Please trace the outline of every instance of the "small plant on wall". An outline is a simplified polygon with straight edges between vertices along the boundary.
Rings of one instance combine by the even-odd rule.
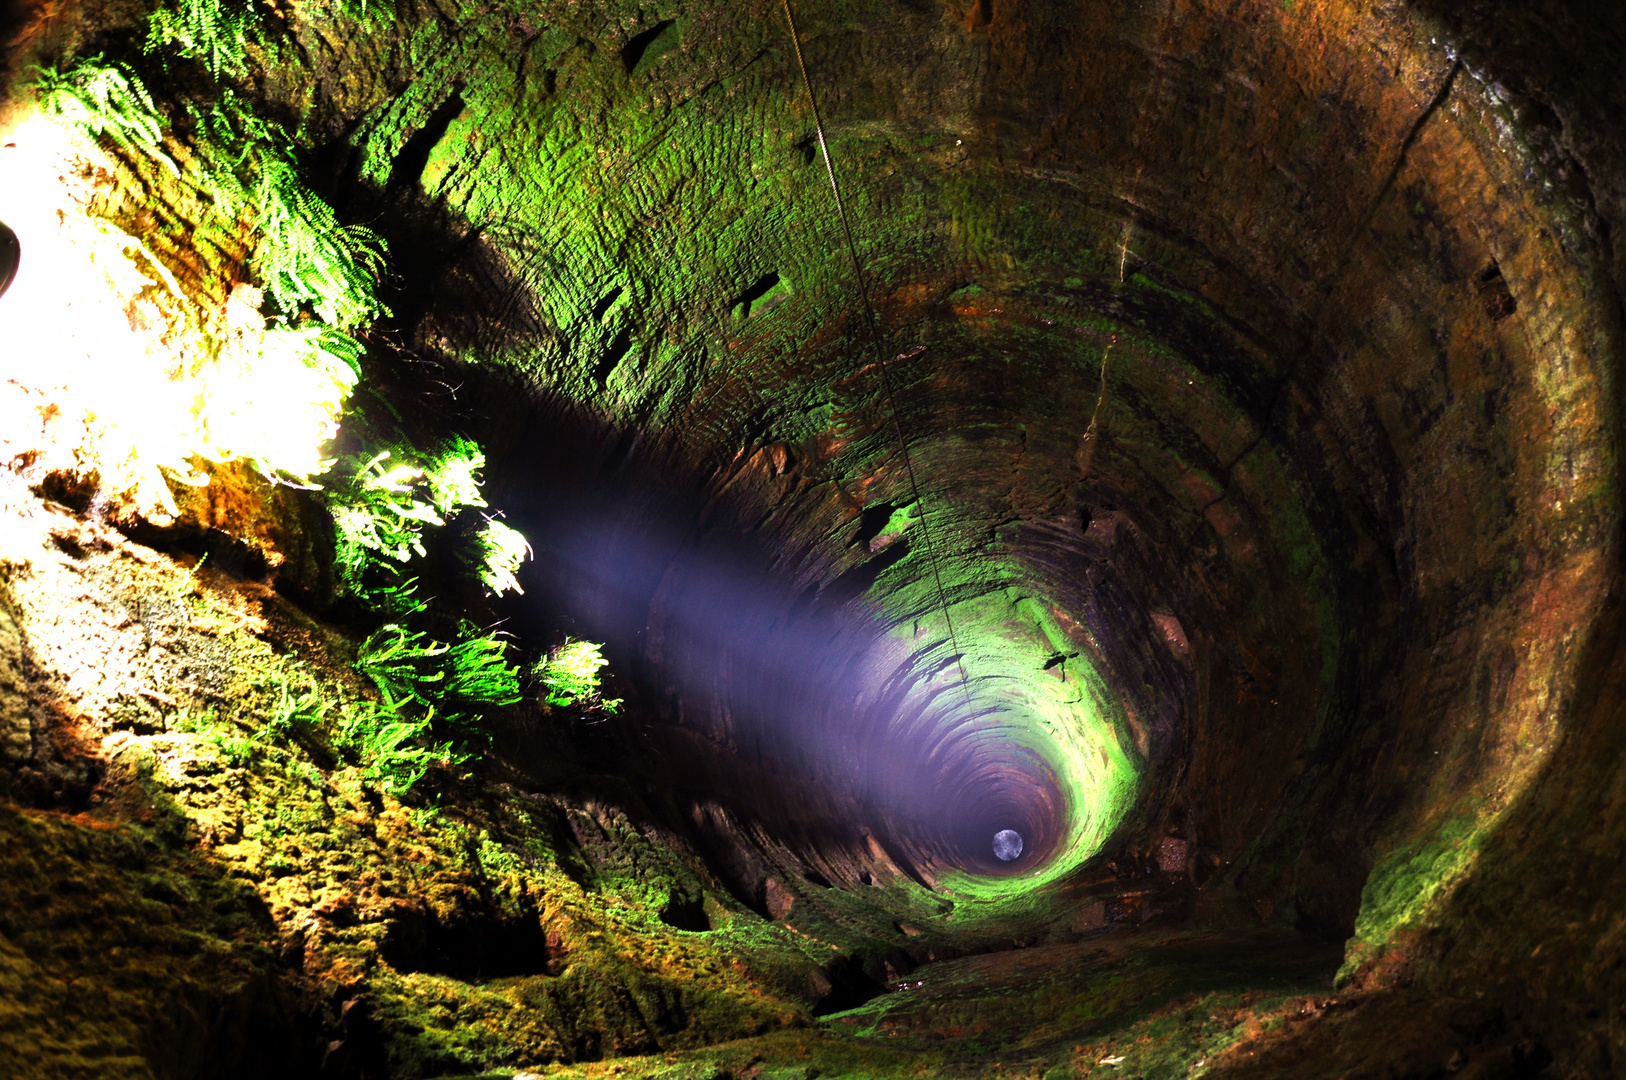
[[[163,191],[199,208],[195,226],[235,252],[224,311],[194,267],[165,265],[136,238],[109,232],[120,259],[133,247],[186,311],[186,332],[199,339],[196,364],[168,363],[190,381],[175,393],[177,430],[154,438],[150,486],[175,516],[169,482],[202,483],[195,463],[248,459],[269,479],[310,489],[334,521],[336,586],[364,627],[355,667],[369,688],[363,699],[289,669],[264,686],[265,714],[240,749],[253,754],[296,739],[331,740],[331,750],[363,766],[367,777],[396,795],[411,790],[437,762],[462,763],[475,752],[483,714],[521,700],[521,672],[504,637],[436,606],[419,586],[434,551],[436,587],[448,584],[447,566],[492,596],[517,593],[530,544],[482,496],[483,448],[468,438],[375,430],[350,399],[365,371],[370,327],[390,313],[378,295],[388,256],[383,240],[362,225],[345,224],[305,180],[294,139],[230,83],[270,48],[271,19],[230,0],[163,0],[148,22],[147,55],[130,54],[131,67],[95,57],[35,76],[39,106],[84,152],[134,176],[130,190]],[[598,681],[604,658],[591,643],[570,643],[543,662],[539,675],[547,702],[613,713],[620,702],[603,698]],[[137,71],[181,65],[201,96],[153,98]],[[127,438],[123,458],[141,462],[145,447]],[[367,14],[379,5],[342,2],[332,9]],[[341,417],[350,449],[332,456]],[[296,451],[283,444],[296,426],[305,444]]]
[[[600,671],[609,664],[599,644],[575,639],[568,639],[534,665],[531,672],[545,704],[554,707],[580,706],[597,710],[609,715],[616,715],[623,699],[607,699],[602,696]]]

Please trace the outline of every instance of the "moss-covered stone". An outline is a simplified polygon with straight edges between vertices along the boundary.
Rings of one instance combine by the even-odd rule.
[[[218,214],[199,165],[227,150],[185,118],[229,95],[288,134],[309,187],[388,240],[392,268],[349,428],[477,437],[490,449],[491,501],[537,548],[524,599],[495,604],[426,569],[447,618],[499,619],[536,651],[566,631],[604,641],[630,703],[614,725],[528,704],[484,716],[485,764],[437,767],[404,802],[376,789],[329,713],[286,707],[291,682],[336,710],[370,693],[351,670],[359,612],[331,604],[323,521],[311,503],[222,468],[171,527],[109,532],[83,463],[36,457],[33,398],[7,390],[7,531],[0,539],[0,772],[18,875],[1,910],[9,1030],[52,1068],[190,1076],[229,1069],[259,1044],[242,1016],[262,1017],[299,1067],[402,1078],[551,1067],[559,1075],[1268,1075],[1603,1074],[1622,1049],[1619,987],[1617,626],[1621,182],[1618,17],[1545,0],[1527,17],[1488,3],[815,3],[798,6],[805,84],[779,8],[604,4],[300,4],[262,12],[243,76],[136,49],[143,12],[117,5],[36,25],[20,47],[52,63],[104,49],[149,81],[168,126],[160,157],[111,148],[95,210],[144,242],[148,269],[178,283],[154,309],[167,320],[220,323],[261,239],[248,217]],[[1030,861],[997,865],[985,841],[996,813],[1026,830]],[[281,558],[299,610],[254,579]],[[91,987],[103,1010],[84,1020],[56,985]],[[845,194],[845,223],[832,200],[823,147]]]

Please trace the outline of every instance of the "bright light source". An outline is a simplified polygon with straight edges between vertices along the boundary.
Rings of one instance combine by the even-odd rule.
[[[140,239],[88,214],[98,175],[113,169],[100,152],[36,113],[0,138],[0,215],[14,230],[25,260],[0,305],[7,346],[0,360],[1,437],[13,455],[32,451],[46,456],[48,467],[99,473],[104,492],[153,517],[177,514],[169,482],[206,483],[195,462],[248,458],[266,475],[304,482],[327,467],[321,448],[335,433],[338,415],[355,379],[350,369],[320,347],[318,329],[266,329],[257,288],[238,284],[224,310],[203,311]]]

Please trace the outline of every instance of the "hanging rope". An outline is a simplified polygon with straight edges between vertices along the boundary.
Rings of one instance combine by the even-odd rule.
[[[1077,461],[1081,479],[1087,478],[1091,468],[1099,437],[1098,427],[1101,411],[1106,399],[1108,367],[1112,352],[1118,343],[1118,335],[1114,333],[1109,336],[1108,342],[1102,354],[1099,376],[1098,394],[1087,430],[1081,439],[1082,445]],[[1120,257],[1119,278],[1115,289],[1120,295],[1125,281],[1130,235],[1133,225],[1133,219],[1126,221],[1120,245]],[[1138,193],[1139,175],[1134,189]],[[1134,203],[1133,193],[1130,202]]]
[[[870,300],[866,279],[827,144],[815,97],[801,48],[790,0],[782,0],[797,62],[814,120],[817,139],[842,228],[869,334],[875,350],[882,386],[898,441],[913,500],[920,509],[920,529],[925,550],[958,669],[963,693],[970,705],[969,681],[946,596],[935,547],[930,536],[924,502],[920,493],[905,433],[902,427],[877,318]],[[918,354],[919,348],[909,355]]]

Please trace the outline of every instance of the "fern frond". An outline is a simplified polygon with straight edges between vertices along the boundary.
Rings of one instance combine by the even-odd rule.
[[[438,690],[438,696],[449,705],[511,705],[521,700],[518,668],[506,663],[507,645],[493,633],[481,634],[475,627],[464,625],[463,638],[448,648],[446,655],[447,682]]]
[[[496,519],[488,519],[486,525],[476,536],[479,557],[476,568],[482,583],[496,595],[511,591],[524,594],[516,575],[521,566],[532,554],[529,543],[520,532]]]
[[[431,704],[435,696],[426,688],[445,679],[446,673],[439,661],[448,654],[450,648],[419,632],[412,631],[398,624],[388,624],[369,636],[359,651],[355,667],[373,682],[385,703],[395,710],[410,702]]]
[[[485,466],[485,454],[478,444],[459,436],[453,438],[446,450],[432,461],[423,473],[428,484],[431,502],[441,514],[448,515],[463,507],[484,507],[488,505],[480,493],[481,481],[475,474]]]
[[[549,706],[568,707],[580,701],[590,702],[600,698],[600,670],[609,663],[602,653],[602,646],[588,641],[569,639],[533,667],[532,675],[545,691],[544,700]]]
[[[33,83],[41,110],[91,143],[105,136],[131,154],[146,153],[158,158],[177,177],[180,169],[161,146],[165,123],[144,84],[136,75],[120,65],[104,63],[101,54],[83,60],[65,72],[52,67],[36,67]]]
[[[259,225],[263,235],[254,260],[268,291],[287,314],[297,313],[306,303],[330,326],[347,330],[388,312],[376,299],[375,290],[384,267],[383,241],[363,225],[340,226],[329,206],[304,186],[291,162],[277,153],[261,154],[256,199],[260,212]]]
[[[365,763],[364,778],[377,783],[387,794],[400,795],[411,789],[437,760],[456,764],[468,759],[469,754],[456,752],[448,742],[431,738],[435,717],[432,707],[421,715],[403,714],[397,707],[371,702],[357,702],[345,706],[338,740],[350,748]]]
[[[171,47],[182,57],[199,59],[216,79],[225,75],[242,75],[246,69],[247,44],[262,42],[259,25],[252,3],[247,0],[179,0],[177,8],[159,8],[150,15],[144,51],[149,54]]]

